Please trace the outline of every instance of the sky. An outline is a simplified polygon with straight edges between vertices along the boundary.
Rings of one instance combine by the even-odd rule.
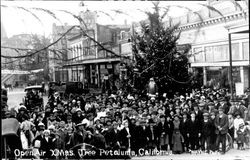
[[[39,34],[47,36],[45,37],[50,37],[52,31],[52,27],[53,23],[60,25],[66,23],[69,25],[76,25],[80,23],[69,14],[64,13],[58,10],[66,10],[75,14],[78,15],[79,12],[87,9],[91,11],[97,11],[98,14],[97,23],[105,25],[110,24],[124,24],[125,19],[129,25],[132,22],[137,22],[146,18],[146,14],[141,11],[152,11],[152,2],[146,1],[84,1],[82,7],[80,1],[1,1],[1,5],[9,6],[7,7],[1,7],[1,22],[4,27],[8,37],[18,34],[26,33],[31,34]],[[195,11],[202,9],[201,3],[206,3],[206,1],[201,2],[199,1],[172,1],[165,2],[159,2],[162,7],[168,6],[179,5],[187,7]],[[174,7],[172,7],[169,13],[170,16],[175,17],[181,16],[185,14],[187,10]],[[35,10],[29,8],[41,8],[50,10],[55,13],[56,17],[60,19],[60,22],[56,20],[51,16],[41,11]],[[15,8],[15,6],[22,7],[31,11],[38,16],[41,21],[40,23],[34,16],[22,9]],[[111,10],[120,10],[127,14],[117,14]],[[106,12],[111,16],[107,16]]]

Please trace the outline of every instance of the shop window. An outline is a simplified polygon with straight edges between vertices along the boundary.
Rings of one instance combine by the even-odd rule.
[[[232,60],[242,60],[241,55],[240,57],[239,47],[239,43],[236,43],[232,44]]]
[[[203,58],[203,54],[202,49],[201,47],[197,48],[194,48],[193,50],[194,58],[194,62],[204,62]]]
[[[243,42],[243,48],[242,46],[243,50],[243,59],[245,60],[249,60],[249,41],[247,42]]]
[[[205,47],[205,58],[206,62],[213,62],[214,60],[214,58],[213,53],[214,55],[213,50],[214,50],[213,46],[207,46],[209,47]]]

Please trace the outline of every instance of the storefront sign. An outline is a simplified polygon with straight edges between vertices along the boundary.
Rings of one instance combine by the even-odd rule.
[[[238,96],[244,95],[244,84],[242,83],[235,83],[236,93],[237,97]]]

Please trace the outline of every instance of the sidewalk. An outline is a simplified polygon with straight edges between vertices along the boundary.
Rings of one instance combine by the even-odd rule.
[[[219,154],[207,154],[203,153],[199,154],[189,154],[187,153],[171,155],[150,156],[134,157],[131,159],[133,160],[250,160],[250,149],[244,150],[231,149],[223,155]]]

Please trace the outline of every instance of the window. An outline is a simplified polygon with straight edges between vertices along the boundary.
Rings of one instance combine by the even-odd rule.
[[[207,46],[209,47],[205,47],[205,58],[206,62],[213,62],[214,60],[214,58],[213,53],[214,55],[213,48],[214,50],[213,46]]]
[[[232,44],[232,60],[242,60],[241,55],[240,57],[239,47],[239,43],[236,43]]]
[[[249,41],[247,42],[243,42],[242,46],[243,45],[243,47],[242,47],[243,49],[243,59],[245,60],[249,60]]]
[[[229,59],[229,52],[228,45],[226,44],[224,45],[218,45],[213,47],[214,61],[214,62],[223,61],[228,61]]]
[[[75,54],[74,47],[70,48],[72,49],[72,58],[75,58]],[[71,60],[74,61],[74,60],[75,59]]]
[[[204,62],[203,57],[203,55],[202,48],[200,47],[196,48],[193,49],[194,58],[194,62]]]

